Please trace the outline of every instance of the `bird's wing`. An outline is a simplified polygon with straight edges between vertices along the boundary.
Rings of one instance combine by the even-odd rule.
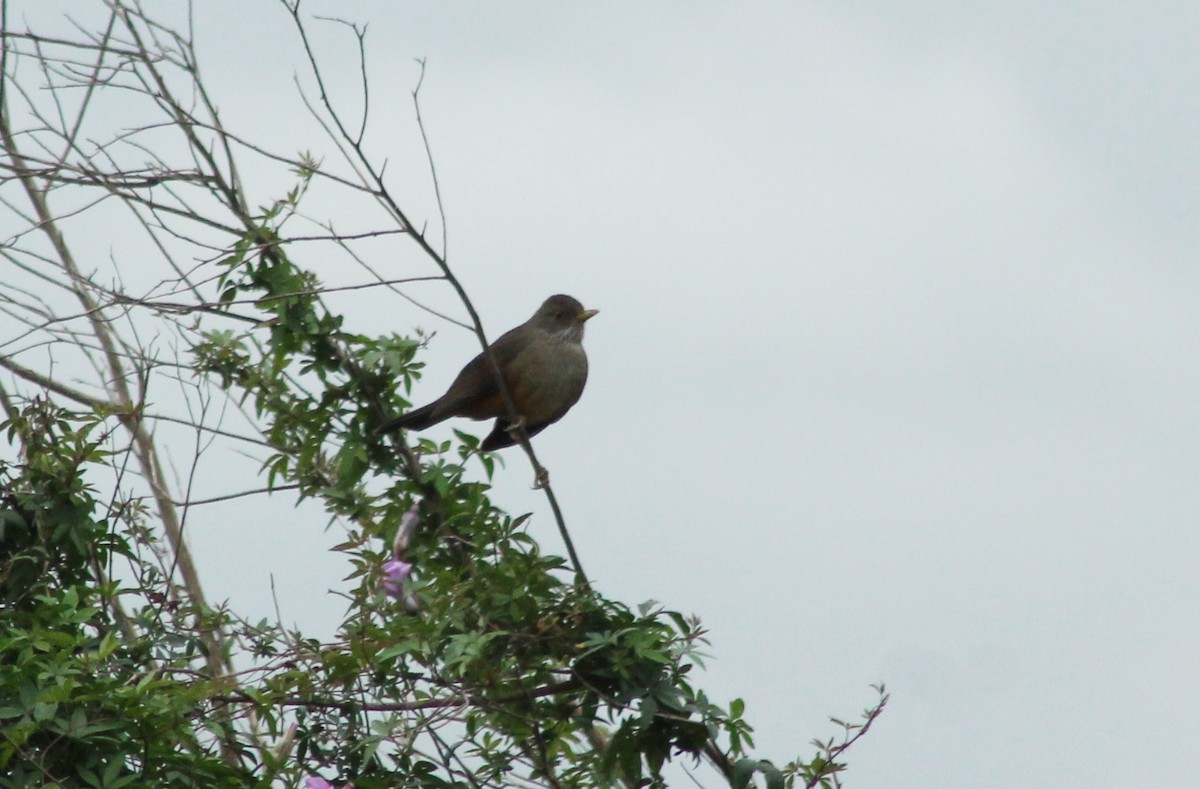
[[[469,416],[481,419],[492,414],[490,401],[499,398],[499,389],[494,371],[485,354],[481,352],[462,369],[441,400],[438,410],[440,414]],[[512,341],[516,328],[499,337],[489,348],[498,366],[503,370],[517,356],[522,345]],[[475,416],[476,411],[481,412],[481,416]]]

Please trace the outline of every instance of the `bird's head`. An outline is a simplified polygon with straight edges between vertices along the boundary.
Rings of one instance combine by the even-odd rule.
[[[561,335],[568,341],[581,342],[583,335],[584,323],[599,312],[594,309],[584,309],[582,303],[570,296],[559,294],[550,297],[544,302],[531,319],[530,323],[552,334]]]

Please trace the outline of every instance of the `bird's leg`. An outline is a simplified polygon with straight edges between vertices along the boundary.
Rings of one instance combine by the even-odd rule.
[[[525,430],[526,422],[524,415],[518,415],[516,419],[510,422],[505,429],[512,437],[515,443],[520,443],[519,433]]]
[[[519,415],[516,419],[509,424],[505,429],[513,438],[516,443],[520,443],[520,434],[525,430],[526,422],[524,415]],[[536,490],[544,488],[549,484],[549,473],[547,469],[539,464],[537,467],[535,478],[532,488]]]

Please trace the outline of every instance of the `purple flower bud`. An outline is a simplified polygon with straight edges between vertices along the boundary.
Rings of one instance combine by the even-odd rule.
[[[396,559],[402,559],[409,547],[413,536],[420,522],[419,503],[415,501],[402,517],[393,544],[393,554]]]
[[[305,778],[303,786],[307,789],[339,789],[335,785],[318,775],[311,775]],[[347,782],[340,789],[353,789],[353,782]]]
[[[322,777],[317,775],[310,775],[305,779],[304,784],[305,789],[337,789],[334,785]],[[347,783],[347,787],[352,786]]]
[[[382,569],[384,576],[382,585],[385,593],[393,599],[403,599],[404,595],[403,584],[411,573],[414,565],[394,558],[383,562]]]

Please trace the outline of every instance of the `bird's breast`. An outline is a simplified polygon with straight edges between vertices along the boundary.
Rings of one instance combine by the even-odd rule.
[[[517,408],[530,426],[538,426],[557,421],[579,400],[586,382],[588,365],[585,352],[579,342],[562,342],[550,337],[542,341],[532,343],[514,360],[507,382]]]

